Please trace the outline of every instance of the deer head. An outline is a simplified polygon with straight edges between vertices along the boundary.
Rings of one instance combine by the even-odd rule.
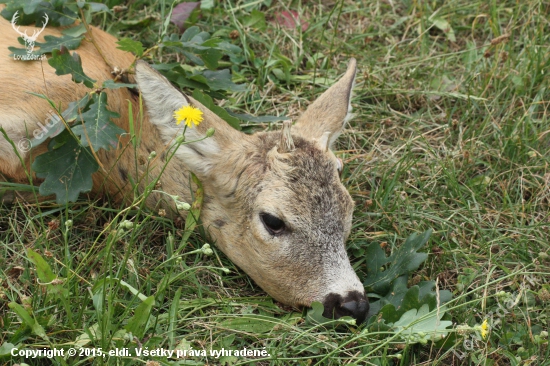
[[[18,11],[16,11],[12,18],[11,23],[12,27],[24,40],[26,45],[26,49],[27,53],[31,53],[33,51],[35,43],[37,38],[40,34],[45,28],[48,22],[49,18],[47,14],[44,14],[44,20],[42,28],[38,31],[33,29],[33,33],[30,37],[26,32],[21,32],[18,25],[16,28],[16,24],[18,17]]]
[[[291,128],[291,122],[283,123],[283,130],[246,135],[234,129],[197,101],[174,88],[164,77],[141,61],[136,64],[136,78],[148,111],[149,119],[157,128],[165,144],[173,144],[177,136],[183,133],[188,144],[181,145],[170,163],[191,171],[200,178],[204,186],[205,196],[201,219],[219,248],[275,299],[294,306],[310,306],[313,301],[321,301],[325,307],[325,317],[350,315],[362,321],[366,315],[368,305],[363,286],[351,266],[344,245],[351,229],[353,201],[339,178],[340,163],[330,149],[343,127],[350,108],[351,91],[356,71],[356,61],[351,59],[346,74],[314,102]],[[196,127],[184,129],[182,125],[176,125],[173,115],[174,111],[186,105],[191,105],[203,111],[204,121]],[[212,127],[216,131],[213,137],[206,138],[206,131]],[[184,191],[170,193],[185,196]]]

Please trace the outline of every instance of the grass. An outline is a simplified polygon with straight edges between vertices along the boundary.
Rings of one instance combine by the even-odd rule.
[[[266,1],[244,2],[220,1],[212,11],[204,11],[197,24],[210,32],[229,38],[246,50],[243,62],[233,66],[234,80],[248,83],[248,91],[234,95],[224,104],[241,113],[296,116],[343,71],[350,56],[358,60],[359,69],[353,102],[355,117],[339,140],[336,154],[345,161],[343,179],[356,203],[353,231],[347,244],[354,268],[363,279],[370,265],[364,251],[370,242],[393,251],[411,234],[433,228],[426,264],[410,276],[410,285],[426,279],[437,279],[440,288],[454,292],[447,311],[454,324],[449,344],[407,344],[390,334],[365,332],[361,327],[326,328],[303,323],[304,313],[275,303],[214,247],[213,256],[204,256],[200,250],[206,240],[198,233],[185,233],[181,221],[168,221],[140,211],[121,211],[122,206],[102,200],[83,200],[63,208],[50,203],[0,207],[0,343],[25,344],[25,348],[66,347],[77,344],[109,350],[139,344],[178,350],[265,349],[272,357],[214,357],[194,355],[179,359],[180,364],[417,365],[550,365],[548,341],[550,293],[549,138],[550,6],[542,1],[335,1],[273,1],[269,7]],[[93,23],[154,46],[169,4],[137,0],[116,18],[106,16]],[[55,364],[139,364],[151,359],[161,363],[176,361],[159,358],[89,357],[53,358]],[[310,24],[305,31],[277,27],[271,19],[285,10],[294,10]],[[47,339],[8,307],[9,302],[19,303],[43,328]],[[487,318],[491,329],[486,340],[465,328],[481,324]],[[65,282],[45,284],[36,277],[48,268]],[[131,28],[127,20],[153,19],[150,28]],[[28,247],[39,253],[46,263],[28,259]],[[159,52],[154,58],[165,62],[176,56]],[[132,228],[119,230],[124,220],[132,220]],[[250,124],[256,128],[275,128],[266,124]],[[257,10],[267,15],[265,20],[258,18]],[[43,359],[26,361],[34,364],[45,363]]]

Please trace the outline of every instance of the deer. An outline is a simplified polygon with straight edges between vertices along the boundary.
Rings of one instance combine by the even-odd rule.
[[[350,262],[344,245],[351,231],[354,202],[341,180],[342,163],[331,149],[351,115],[351,96],[356,73],[356,60],[351,58],[342,77],[316,98],[293,124],[286,122],[281,130],[259,132],[249,135],[236,130],[199,102],[176,88],[163,76],[142,60],[135,63],[135,74],[129,74],[130,81],[137,83],[145,111],[142,123],[135,126],[135,131],[143,137],[136,149],[123,149],[131,138],[121,134],[118,148],[97,152],[102,167],[93,177],[92,195],[106,195],[120,202],[131,202],[130,180],[137,181],[136,173],[146,175],[145,168],[135,156],[150,157],[152,152],[158,152],[156,159],[158,164],[147,173],[157,177],[161,166],[165,166],[159,182],[163,191],[191,202],[192,184],[190,178],[191,172],[203,183],[204,197],[200,220],[212,242],[270,296],[281,303],[298,308],[310,307],[314,301],[324,305],[323,315],[328,318],[353,317],[360,323],[365,319],[370,306],[364,288]],[[55,103],[65,105],[88,92],[87,88],[71,81],[70,75],[58,76],[46,61],[22,61],[11,58],[7,47],[14,44],[17,34],[13,32],[8,21],[0,19],[0,115],[0,125],[14,145],[0,135],[0,181],[27,183],[30,175],[34,184],[40,181],[30,168],[34,158],[47,151],[46,142],[28,151],[16,143],[28,137],[46,118],[50,107],[46,100],[31,96],[29,92],[44,94]],[[112,79],[112,64],[123,70],[131,70],[135,57],[130,53],[117,49],[115,37],[91,25],[87,37],[76,51],[80,55],[84,72],[92,78],[100,81]],[[140,96],[126,88],[108,90],[109,108],[121,115],[113,121],[125,131],[129,131],[129,102],[135,114],[140,110]],[[148,196],[146,206],[154,212],[166,210],[171,217],[185,218],[186,212],[178,211],[162,192],[155,191]],[[203,120],[199,125],[185,129],[174,120],[174,110],[190,105],[203,111]],[[169,161],[164,151],[182,133],[187,143],[181,145]],[[17,192],[4,196],[4,202],[33,199]],[[41,35],[60,36],[60,30],[47,28]],[[214,136],[205,138],[208,130],[214,128]],[[142,191],[146,182],[142,182],[138,189]]]
[[[35,43],[38,37],[44,30],[48,22],[49,18],[47,14],[44,14],[44,19],[42,28],[39,30],[33,30],[33,34],[29,36],[26,31],[22,33],[19,29],[19,26],[16,27],[16,23],[18,18],[18,11],[16,11],[13,16],[11,22],[12,28],[22,37],[25,42],[26,50],[28,54],[32,53],[34,49]]]

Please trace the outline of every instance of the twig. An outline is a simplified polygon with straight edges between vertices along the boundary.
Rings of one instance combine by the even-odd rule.
[[[89,39],[105,62],[110,68],[112,71],[115,67],[109,63],[98,45],[93,37],[92,30],[85,20],[85,16],[83,11],[84,10],[80,9],[81,16],[81,20],[84,25],[89,36]]]

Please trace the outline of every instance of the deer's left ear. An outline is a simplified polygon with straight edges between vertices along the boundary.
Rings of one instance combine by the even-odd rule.
[[[317,139],[326,148],[330,148],[341,132],[345,124],[351,117],[351,95],[356,73],[356,60],[351,58],[346,72],[342,78],[327,90],[311,104],[298,120],[293,128],[292,134],[296,134],[308,139]]]

